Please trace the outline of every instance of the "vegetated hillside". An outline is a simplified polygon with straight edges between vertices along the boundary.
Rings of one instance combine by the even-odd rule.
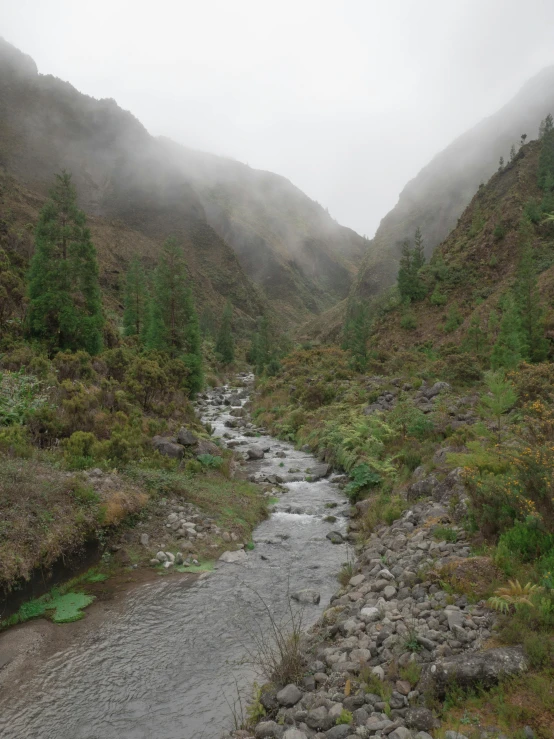
[[[457,226],[435,252],[431,261],[423,270],[422,277],[427,287],[427,295],[422,301],[412,303],[408,308],[400,306],[386,312],[376,324],[373,342],[381,348],[392,349],[428,344],[437,347],[449,343],[459,345],[466,335],[473,317],[485,331],[489,330],[488,341],[493,341],[498,330],[497,313],[502,297],[514,283],[515,273],[522,254],[522,218],[527,215],[528,231],[526,238],[533,254],[542,302],[547,310],[547,336],[553,336],[554,320],[552,301],[554,294],[554,231],[551,223],[545,222],[541,208],[545,195],[538,185],[538,171],[542,141],[533,141],[521,148],[514,161],[495,174],[486,185],[480,187],[461,217]]]
[[[48,75],[39,75],[33,60],[2,40],[0,44],[0,165],[35,197],[44,196],[55,172],[63,168],[72,171],[81,206],[90,215],[100,219],[105,243],[98,245],[104,279],[124,267],[135,240],[140,254],[154,261],[160,245],[171,233],[181,237],[200,307],[219,311],[228,297],[243,315],[254,317],[263,312],[263,299],[246,275],[265,288],[278,313],[294,321],[328,307],[347,294],[365,246],[363,238],[340,226],[320,207],[283,178],[226,159],[191,151],[167,141],[153,138],[136,118],[119,108],[114,100],[96,100],[80,93],[68,83]]]
[[[554,109],[554,67],[548,67],[530,80],[506,106],[461,136],[439,154],[412,180],[408,183],[400,195],[398,203],[383,219],[366,253],[352,291],[354,296],[367,298],[395,282],[402,242],[407,238],[412,239],[417,226],[422,230],[428,256],[455,226],[458,219],[481,183],[487,181],[496,170],[501,156],[508,161],[512,144],[518,146],[522,134],[526,133],[531,138],[536,138],[538,122]]]
[[[246,273],[260,286],[275,307],[294,321],[328,308],[346,296],[368,242],[352,230],[339,225],[322,206],[312,200],[285,178],[270,172],[256,170],[238,162],[184,148],[168,140],[163,140],[172,161],[180,165],[198,193],[209,223],[235,250]]]

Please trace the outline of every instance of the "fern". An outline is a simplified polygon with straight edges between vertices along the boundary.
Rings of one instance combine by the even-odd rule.
[[[528,583],[523,586],[516,580],[510,580],[508,586],[496,589],[494,596],[488,599],[488,603],[491,608],[502,613],[509,613],[512,609],[516,609],[522,605],[526,605],[533,608],[534,604],[530,598],[542,592],[543,588],[535,584]]]

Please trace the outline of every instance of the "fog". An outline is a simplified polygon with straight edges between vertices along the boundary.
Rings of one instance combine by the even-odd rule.
[[[138,0],[97,0],[93,5],[61,0],[3,0],[1,35],[35,59],[41,73],[49,73],[71,82],[78,90],[98,98],[114,98],[124,108],[131,110],[153,135],[166,135],[185,145],[228,156],[283,175],[329,209],[340,222],[370,236],[395,202],[402,187],[439,151],[462,132],[506,103],[527,79],[554,61],[554,3],[550,0],[531,0],[524,4],[511,0],[389,0],[279,0],[159,0],[155,3]]]

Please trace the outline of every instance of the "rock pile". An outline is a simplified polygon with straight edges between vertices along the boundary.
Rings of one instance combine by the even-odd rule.
[[[425,705],[424,697],[444,695],[445,686],[453,681],[465,686],[478,684],[491,685],[504,675],[519,673],[527,668],[524,652],[518,647],[481,650],[490,635],[495,615],[482,604],[470,604],[466,596],[455,596],[445,590],[436,574],[441,568],[468,559],[470,550],[464,531],[453,526],[457,541],[437,540],[435,533],[443,530],[439,525],[451,522],[449,510],[444,503],[426,500],[415,504],[391,525],[378,528],[367,541],[348,585],[335,595],[319,623],[312,630],[306,655],[308,670],[300,686],[284,686],[277,692],[265,691],[260,698],[268,714],[253,732],[235,732],[234,736],[279,739],[352,739],[387,736],[391,739],[428,739],[437,722],[432,713]],[[453,479],[450,490],[458,483]]]

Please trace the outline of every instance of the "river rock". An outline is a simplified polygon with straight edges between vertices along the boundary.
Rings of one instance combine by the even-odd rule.
[[[247,457],[252,460],[260,460],[264,458],[265,452],[261,448],[257,447],[252,447],[247,450]]]
[[[199,439],[197,445],[196,452],[197,456],[205,454],[209,454],[213,456],[221,456],[221,449],[214,443],[208,440],[204,439]]]
[[[291,707],[295,705],[299,702],[303,694],[295,684],[289,684],[276,694],[276,698],[280,705],[287,707]]]
[[[320,601],[320,592],[314,589],[308,588],[291,593],[290,597],[300,603],[307,604],[312,604],[317,605]]]
[[[283,735],[283,739],[307,739],[307,734],[295,728],[289,728]]]
[[[406,710],[404,717],[405,724],[410,728],[422,731],[430,731],[437,727],[439,723],[435,718],[430,710],[424,707],[411,707]]]
[[[197,443],[198,439],[196,435],[191,431],[183,427],[179,431],[176,439],[178,443],[184,446],[193,446]]]
[[[164,562],[168,560],[166,553],[163,551],[158,551],[156,555],[156,559],[160,562]]]
[[[278,725],[275,721],[263,721],[256,726],[255,735],[257,739],[280,739],[283,734],[283,727]]]
[[[313,482],[321,479],[325,477],[329,474],[330,468],[328,464],[322,463],[311,467],[307,470],[307,474]]]
[[[340,544],[344,543],[344,540],[342,536],[339,532],[335,531],[330,531],[326,536],[326,538],[330,540],[333,544]]]
[[[234,563],[241,564],[245,563],[247,559],[247,553],[243,550],[238,550],[236,551],[226,551],[219,557],[219,561],[226,563]]]
[[[328,739],[345,739],[350,735],[352,730],[351,725],[341,724],[342,725],[337,725],[325,732],[325,737]]]

